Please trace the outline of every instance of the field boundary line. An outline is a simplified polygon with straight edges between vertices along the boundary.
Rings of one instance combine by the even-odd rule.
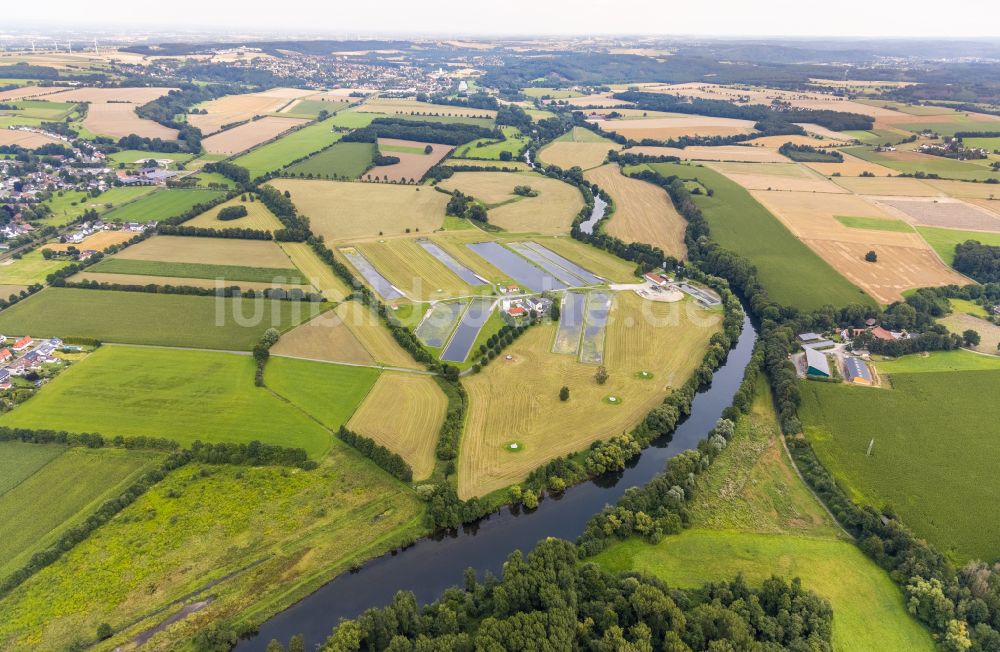
[[[858,541],[851,533],[847,531],[822,499],[818,496],[810,485],[806,481],[796,464],[794,459],[791,455],[784,435],[778,432],[778,437],[781,441],[784,452],[792,468],[800,480],[813,497],[822,507],[836,525],[852,542]]]
[[[369,364],[345,362],[334,361],[284,354],[272,354],[273,357],[293,359],[328,364],[352,367],[370,368],[382,371],[393,371],[409,373],[420,375],[434,376],[439,375],[434,372],[425,370],[413,369],[375,364]],[[251,353],[243,353],[247,356]]]

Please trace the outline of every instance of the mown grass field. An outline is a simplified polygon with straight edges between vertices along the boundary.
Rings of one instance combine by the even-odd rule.
[[[474,197],[484,203],[488,209],[488,223],[511,232],[568,233],[573,220],[584,206],[582,196],[578,189],[561,181],[534,174],[533,173],[489,172],[458,172],[438,185],[449,190],[459,190]],[[534,198],[513,194],[516,186],[528,186],[538,194]]]
[[[26,564],[33,554],[53,544],[65,530],[79,523],[108,499],[114,498],[161,458],[161,454],[117,449],[89,450],[7,442],[0,444],[0,464],[5,476],[10,473],[16,483],[7,479],[0,488],[0,579]]]
[[[821,459],[856,500],[879,507],[890,504],[910,528],[959,562],[978,557],[990,562],[1000,557],[1000,518],[993,507],[1000,498],[1000,482],[993,471],[997,420],[1000,416],[1000,402],[988,400],[1000,385],[1000,363],[995,370],[945,371],[919,370],[922,362],[935,369],[948,360],[937,352],[926,358],[912,357],[896,367],[875,362],[884,379],[887,373],[893,389],[877,389],[821,383],[803,382],[800,413],[807,435]],[[871,439],[875,439],[871,455],[866,455]]]
[[[61,195],[57,193],[43,203],[52,209],[52,215],[45,219],[45,223],[55,226],[61,226],[81,216],[87,210],[92,209],[102,213],[109,211],[115,207],[152,193],[156,188],[151,186],[123,187],[110,188],[96,197],[91,197],[84,192],[68,191]]]
[[[486,285],[470,286],[410,238],[396,238],[360,244],[358,248],[372,264],[392,283],[410,297],[422,300],[436,299],[488,292],[492,289]]]
[[[252,180],[269,172],[281,169],[296,159],[306,156],[338,141],[342,134],[332,131],[332,126],[328,120],[302,128],[272,142],[257,148],[233,160],[234,163],[248,169]]]
[[[140,632],[158,624],[176,612],[177,606],[158,611],[183,596],[198,593],[187,601],[215,597],[206,608],[159,633],[143,647],[149,650],[176,650],[189,646],[196,633],[214,621],[248,619],[259,620],[288,606],[357,563],[390,550],[423,534],[423,505],[414,492],[344,446],[337,444],[316,470],[193,464],[175,471],[78,546],[0,600],[0,649],[64,649],[79,640],[92,642],[99,623],[108,622],[116,633],[106,646],[125,645]]]
[[[904,173],[914,174],[918,172],[936,174],[945,179],[956,179],[984,181],[988,179],[1000,179],[1000,173],[991,171],[987,167],[970,162],[929,155],[922,155],[911,152],[889,152],[881,153],[865,147],[852,147],[843,149],[847,153],[870,162],[879,164]],[[914,125],[907,125],[907,129],[912,129]]]
[[[493,160],[500,160],[501,152],[507,152],[511,154],[513,159],[517,159],[520,152],[527,146],[529,141],[516,127],[508,126],[502,126],[501,130],[506,139],[499,141],[492,139],[479,139],[458,147],[453,154],[458,158]]]
[[[250,351],[267,328],[273,327],[283,331],[310,318],[326,307],[320,304],[285,301],[257,300],[90,290],[63,288],[48,288],[0,313],[0,332],[30,334],[37,337],[84,337],[109,342]]]
[[[197,439],[206,442],[247,442],[255,440],[282,446],[304,448],[313,457],[319,457],[329,450],[331,438],[329,432],[300,411],[264,389],[254,386],[254,362],[251,356],[227,353],[114,346],[105,346],[65,371],[29,401],[0,417],[0,424],[15,427],[44,428],[77,432],[98,432],[108,435],[154,436],[170,438],[188,446]],[[334,396],[329,403],[348,402],[347,397]]]
[[[183,214],[197,205],[209,202],[223,195],[222,191],[194,189],[175,189],[173,190],[161,190],[141,199],[118,207],[104,214],[102,219],[113,222],[140,222],[157,221]]]
[[[636,538],[616,543],[594,559],[603,566],[614,571],[631,570],[654,575],[677,587],[696,587],[710,581],[722,581],[741,573],[750,584],[757,584],[773,575],[801,578],[803,585],[829,600],[834,610],[833,643],[837,652],[934,650],[930,635],[907,613],[902,594],[887,575],[843,534],[795,473],[782,447],[769,391],[763,386],[755,399],[751,413],[739,419],[735,435],[707,473],[699,478],[696,496],[691,503],[691,528],[654,546]]]
[[[240,228],[273,231],[283,228],[281,223],[261,201],[241,201],[240,197],[236,197],[196,216],[190,220],[184,222],[184,226],[218,229]],[[216,217],[223,208],[238,205],[243,206],[247,209],[248,215],[234,220],[220,220]]]
[[[222,279],[226,282],[235,281],[247,281],[265,283],[275,282],[286,283],[305,283],[304,275],[295,268],[269,268],[195,263],[154,261],[122,258],[108,258],[91,267],[91,271],[100,273],[127,274],[204,279]]]
[[[987,245],[1000,246],[1000,233],[994,233],[975,231],[966,231],[929,227],[916,227],[919,233],[947,264],[952,265],[955,255],[955,246],[968,240],[975,240]]]
[[[865,217],[836,215],[835,219],[842,224],[850,228],[870,230],[900,232],[908,233],[913,231],[913,227],[903,220],[895,219],[888,219]]]
[[[356,367],[288,358],[276,357],[269,361],[265,369],[265,382],[268,388],[303,412],[322,423],[329,430],[336,430],[347,422],[369,392],[379,376],[379,370],[365,367]]]
[[[554,458],[584,449],[594,441],[616,435],[632,427],[669,393],[672,387],[680,386],[700,363],[709,339],[718,328],[722,313],[702,310],[692,301],[673,303],[647,302],[629,290],[616,294],[607,328],[603,362],[611,376],[603,386],[594,381],[596,366],[579,363],[575,356],[551,353],[556,324],[533,326],[482,371],[464,380],[469,397],[469,410],[459,458],[458,491],[462,498],[483,495],[523,479],[529,472]],[[561,402],[557,395],[563,385],[570,387],[570,400]],[[636,378],[639,371],[652,371],[653,381]],[[517,453],[505,448],[512,440],[521,444]],[[616,397],[614,405],[606,399]]]
[[[313,177],[339,179],[356,179],[372,165],[372,160],[376,152],[376,147],[374,143],[338,142],[333,146],[287,168],[285,172],[295,175],[313,175]]]
[[[171,160],[174,164],[179,163],[186,163],[194,158],[194,154],[179,152],[153,152],[141,150],[124,150],[109,155],[108,160],[116,166],[120,163],[124,163],[129,166],[152,159],[155,160]]]
[[[429,376],[398,372],[385,372],[379,378],[347,425],[350,429],[369,437],[403,457],[410,464],[415,479],[422,479],[430,476],[434,468],[436,447],[441,426],[444,420],[447,408],[447,398],[434,379]]]
[[[319,258],[309,245],[305,243],[282,242],[280,245],[292,262],[306,277],[316,289],[320,291],[327,300],[334,301],[339,301],[348,295],[350,291],[344,281],[334,274],[329,266]]]
[[[649,166],[665,176],[674,175],[684,179],[696,178],[715,192],[713,196],[695,195],[694,199],[710,225],[712,239],[725,248],[745,256],[758,269],[758,277],[774,300],[806,310],[814,310],[826,304],[841,305],[856,303],[871,305],[874,301],[851,284],[797,238],[745,190],[719,173],[706,168],[668,163],[657,163]]]
[[[48,275],[68,265],[68,261],[55,259],[47,260],[43,257],[40,248],[23,255],[20,259],[9,258],[0,263],[0,284],[9,285],[21,285],[44,284]]]

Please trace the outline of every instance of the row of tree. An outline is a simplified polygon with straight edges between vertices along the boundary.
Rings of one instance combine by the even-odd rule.
[[[468,123],[445,123],[386,117],[388,118],[375,118],[369,126],[351,131],[342,138],[342,142],[364,142],[375,143],[380,138],[390,138],[458,146],[465,143],[483,138],[503,138],[502,132],[497,129],[491,129]]]
[[[337,434],[338,438],[354,448],[381,468],[396,478],[405,482],[411,482],[413,477],[412,468],[401,456],[376,442],[372,439],[341,426]]]

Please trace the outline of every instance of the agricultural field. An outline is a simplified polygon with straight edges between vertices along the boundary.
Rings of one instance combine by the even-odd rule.
[[[218,352],[117,346],[105,346],[63,372],[28,401],[0,417],[0,425],[77,432],[97,432],[110,435],[165,437],[189,446],[193,441],[247,443],[254,440],[282,446],[304,448],[313,459],[324,455],[331,447],[331,434],[308,417],[264,389],[254,386],[254,361],[252,356]]]
[[[82,124],[90,132],[97,135],[121,138],[134,134],[147,138],[159,138],[163,140],[177,140],[178,131],[148,119],[142,118],[135,113],[135,108],[139,105],[117,102],[113,103],[92,103],[88,105],[87,115]]]
[[[840,152],[844,160],[840,162],[832,162],[828,163],[818,162],[804,163],[807,167],[827,177],[837,176],[842,177],[859,177],[866,173],[881,177],[895,176],[896,171],[890,168],[858,158],[846,153]]]
[[[74,247],[81,251],[90,250],[101,251],[111,246],[123,243],[135,236],[133,232],[122,230],[114,230],[110,231],[99,231],[85,237],[81,242],[74,244],[51,242],[46,243],[39,248],[42,249],[50,249],[56,251],[67,251],[70,247]]]
[[[208,153],[231,155],[238,154],[278,136],[295,127],[305,124],[307,120],[283,117],[267,116],[214,134],[201,141],[204,148]]]
[[[919,152],[899,149],[892,152],[878,152],[865,147],[851,147],[844,150],[848,154],[892,169],[902,173],[914,174],[920,172],[938,175],[944,179],[970,180],[983,181],[990,179],[1000,179],[1000,172],[992,172],[986,167],[973,162],[963,161],[925,154]]]
[[[278,342],[271,349],[271,355],[326,362],[337,362],[361,365],[375,365],[375,360],[351,330],[332,310],[320,315],[282,335]]]
[[[447,397],[431,376],[389,371],[382,374],[347,425],[349,429],[369,437],[403,457],[412,468],[414,479],[419,480],[430,476],[434,468],[436,446],[440,429],[444,421],[447,408]]]
[[[377,381],[380,372],[376,369],[289,358],[276,357],[269,360],[265,369],[265,385],[269,390],[289,403],[302,413],[319,422],[327,431],[334,432],[351,418]]]
[[[547,165],[555,165],[564,169],[575,167],[587,169],[599,166],[605,161],[609,150],[621,149],[620,145],[589,130],[581,127],[574,127],[571,131],[545,146],[538,153],[538,160]]]
[[[365,176],[366,180],[379,179],[395,182],[407,182],[414,183],[420,181],[430,168],[437,164],[453,150],[452,146],[397,139],[379,138],[378,143],[378,148],[383,155],[390,155],[399,159],[398,163],[372,168]],[[426,153],[425,147],[430,147],[432,152]]]
[[[765,190],[828,193],[842,193],[846,191],[805,166],[794,163],[782,164],[766,164],[719,162],[707,163],[708,167],[724,175],[747,190]]]
[[[639,242],[658,246],[664,253],[683,260],[687,253],[684,238],[687,223],[674,207],[669,195],[662,189],[648,182],[628,178],[622,174],[617,164],[608,164],[588,171],[585,175],[586,180],[597,185],[612,196],[616,211],[604,225],[605,232],[628,243]]]
[[[249,351],[259,340],[265,330],[271,327],[284,331],[318,314],[326,306],[312,303],[258,299],[218,299],[211,297],[89,290],[66,288],[48,288],[0,313],[0,332],[30,334],[36,337],[75,337],[95,339],[105,342]]]
[[[712,238],[722,246],[747,257],[758,269],[758,277],[775,300],[805,310],[814,310],[825,304],[844,305],[854,303],[871,304],[872,300],[843,277],[831,266],[800,241],[774,216],[741,187],[715,171],[702,167],[668,163],[649,166],[665,176],[675,175],[683,179],[696,179],[715,192],[713,196],[697,195],[693,199],[703,212],[711,228]]]
[[[180,604],[214,598],[198,612],[157,632],[143,647],[159,651],[184,647],[209,623],[231,618],[259,619],[279,611],[365,559],[377,556],[423,534],[423,505],[415,493],[339,442],[316,470],[308,472],[283,468],[193,464],[176,470],[82,543],[0,600],[4,618],[0,626],[0,646],[27,649],[63,649],[84,636],[89,639],[100,623],[109,622],[117,634],[106,644],[128,646],[141,633],[153,628],[178,611]]]
[[[881,206],[886,207],[893,213],[918,226],[938,227],[962,230],[970,230],[1000,233],[1000,215],[984,208],[951,198],[885,198],[877,201]]]
[[[110,188],[96,197],[91,197],[86,193],[75,191],[65,191],[55,194],[44,202],[52,211],[51,216],[46,218],[43,222],[55,226],[60,226],[66,224],[79,217],[85,212],[92,209],[102,213],[150,194],[157,189],[152,186],[136,186],[130,187],[123,186]]]
[[[890,504],[905,524],[958,562],[976,558],[991,561],[1000,557],[1000,521],[993,506],[1000,495],[1000,487],[991,471],[998,403],[981,399],[992,394],[1000,381],[1000,359],[964,352],[959,356],[934,352],[928,357],[906,356],[904,365],[874,363],[881,376],[888,376],[892,389],[877,389],[837,384],[802,382],[802,405],[799,412],[806,434],[822,461],[855,500],[878,507]],[[972,370],[960,370],[969,359]],[[942,364],[954,370],[939,370]],[[958,441],[947,433],[957,433]]]
[[[652,156],[675,156],[684,160],[720,161],[766,163],[786,163],[790,160],[780,154],[775,147],[732,145],[728,146],[690,146],[683,149],[657,146],[639,146],[628,148],[628,153]]]
[[[953,333],[960,335],[967,330],[974,330],[979,334],[981,339],[979,345],[967,347],[981,354],[1000,355],[1000,326],[979,317],[956,311],[951,314],[937,321]]]
[[[330,147],[286,168],[284,172],[293,175],[306,176],[311,175],[315,177],[333,179],[355,179],[371,167],[376,148],[373,143],[338,142]]]
[[[241,201],[241,197],[234,197],[233,199],[218,205],[184,222],[183,226],[189,226],[222,230],[232,228],[263,230],[273,232],[282,228],[282,224],[261,201]],[[216,217],[222,209],[231,206],[242,206],[247,209],[248,215],[234,220],[220,220]]]
[[[178,216],[201,204],[205,204],[223,196],[224,192],[213,190],[191,189],[168,189],[155,192],[139,200],[120,205],[102,215],[102,219],[109,222],[141,222],[158,221],[172,217]]]
[[[842,177],[830,179],[839,186],[849,191],[860,195],[871,196],[935,197],[944,194],[929,184],[928,180],[923,180],[905,177]],[[973,184],[960,184],[964,186]]]
[[[91,272],[110,275],[128,275],[219,280],[225,283],[244,281],[259,283],[290,283],[302,286],[302,274],[293,268],[268,268],[181,262],[171,262],[113,257],[102,261],[88,269],[87,273]]]
[[[29,149],[34,149],[49,144],[61,144],[62,141],[43,134],[31,132],[7,129],[0,129],[0,146],[9,146],[14,145]]]
[[[66,266],[69,262],[57,260],[46,260],[43,256],[40,248],[24,255],[19,259],[9,257],[0,262],[0,284],[9,285],[23,285],[44,284],[48,275]]]
[[[81,87],[67,90],[61,90],[55,93],[46,95],[46,100],[63,102],[116,103],[129,103],[137,105],[145,104],[169,93],[174,88],[164,87],[121,87],[111,88]]]
[[[304,243],[282,242],[280,246],[288,256],[295,267],[303,273],[313,286],[329,301],[340,301],[351,292],[346,283],[333,273],[330,267],[317,256],[309,244]]]
[[[918,227],[917,229],[920,234],[937,253],[945,263],[951,265],[955,256],[955,246],[968,240],[975,240],[987,245],[1000,246],[1000,233],[995,233],[926,227]]]
[[[153,152],[141,150],[123,150],[109,155],[108,158],[113,167],[123,163],[129,166],[137,166],[150,159],[160,162],[169,162],[170,169],[175,169],[177,164],[190,162],[194,157],[194,154],[181,152]]]
[[[488,121],[492,124],[496,117],[496,111],[467,107],[434,104],[412,100],[376,98],[369,98],[362,104],[353,109],[361,113],[377,113],[394,116],[406,117],[413,116],[415,120],[427,117],[445,117],[466,119],[471,118]]]
[[[200,110],[206,110],[208,114],[194,113],[187,115],[187,121],[194,126],[199,128],[206,137],[221,131],[227,125],[249,120],[255,117],[277,112],[296,99],[312,94],[314,91],[285,88],[275,88],[263,92],[225,96],[202,104],[194,108]],[[256,141],[261,142],[267,138]]]
[[[569,231],[573,221],[584,206],[582,195],[578,189],[561,181],[534,174],[525,174],[505,172],[457,172],[450,178],[439,183],[441,187],[450,190],[459,190],[474,197],[488,208],[487,219],[490,224],[511,232],[533,232],[549,234],[565,233]],[[514,187],[528,185],[538,193],[537,197],[526,197],[514,194]]]
[[[461,296],[488,291],[490,286],[479,285],[475,289],[427,252],[412,238],[394,238],[359,244],[358,248],[374,267],[407,296],[418,300],[439,299],[454,296]]]
[[[15,103],[13,109],[0,109],[0,117],[16,117],[31,118],[48,121],[62,121],[71,116],[77,108],[77,104],[61,102],[52,102],[41,100],[23,100]]]
[[[297,160],[333,144],[340,139],[341,134],[332,131],[329,121],[325,121],[298,129],[286,136],[256,149],[233,160],[234,163],[247,169],[252,180],[270,172],[278,170]]]
[[[640,141],[644,139],[667,140],[684,136],[700,136],[704,137],[741,135],[754,133],[753,121],[703,116],[686,115],[675,117],[616,120],[604,120],[597,123],[605,131],[616,133],[631,140]]]
[[[140,261],[215,265],[226,266],[244,266],[252,262],[254,267],[285,272],[292,268],[288,255],[273,241],[261,240],[223,239],[188,236],[165,236],[159,235],[147,239],[116,254],[115,259],[122,259]]]
[[[825,194],[805,192],[758,192],[750,194],[782,222],[795,236],[846,278],[883,305],[902,299],[902,293],[908,289],[968,282],[964,277],[945,266],[926,242],[906,223],[860,197],[849,194]],[[872,249],[879,255],[877,263],[868,263],[863,258]],[[871,227],[885,225],[878,229]]]
[[[753,586],[775,575],[787,578],[800,577],[804,586],[830,601],[834,609],[833,646],[835,651],[934,650],[928,631],[908,615],[902,594],[887,575],[843,534],[795,473],[783,449],[768,391],[758,393],[751,413],[739,419],[735,435],[709,471],[699,478],[697,492],[691,504],[691,527],[654,545],[635,538],[614,543],[594,559],[603,567],[616,572],[631,570],[654,575],[675,587],[696,587],[707,581],[720,581],[740,573]]]
[[[317,99],[304,99],[294,100],[279,111],[279,115],[291,117],[303,118],[312,120],[317,118],[322,111],[332,114],[349,106],[349,99],[335,100],[324,98]]]
[[[593,379],[596,366],[578,363],[575,357],[551,352],[556,327],[553,323],[532,327],[504,351],[512,360],[496,359],[481,372],[464,380],[469,396],[469,411],[459,459],[459,495],[464,498],[482,495],[523,479],[530,471],[559,456],[586,448],[593,441],[621,433],[634,425],[673,388],[682,384],[699,363],[711,335],[718,329],[720,313],[702,310],[692,301],[673,303],[647,302],[627,290],[616,295],[607,327],[604,359],[611,378],[602,386]],[[570,387],[570,400],[559,401],[559,387]],[[639,371],[651,371],[653,379],[638,378]],[[507,447],[512,441],[520,445],[515,452]]]
[[[53,545],[63,532],[81,522],[106,500],[116,497],[143,473],[153,467],[162,455],[155,453],[109,449],[96,450],[3,441],[0,445],[0,467],[3,479],[0,492],[0,579],[24,566],[33,554]]]
[[[442,226],[448,196],[428,188],[387,184],[360,183],[290,179],[275,179],[269,183],[278,190],[290,192],[292,200],[301,214],[310,217],[312,231],[330,241],[404,233],[407,229],[427,234]]]
[[[352,300],[339,304],[335,309],[335,313],[350,330],[377,363],[390,367],[422,370],[423,366],[416,362],[409,353],[400,346],[372,310],[356,301]]]
[[[506,152],[510,153],[513,159],[519,158],[519,154],[529,145],[529,139],[522,135],[516,127],[502,125],[501,130],[504,135],[504,140],[498,141],[489,138],[475,140],[459,147],[454,151],[454,156],[459,158],[491,160],[500,160],[501,153]]]

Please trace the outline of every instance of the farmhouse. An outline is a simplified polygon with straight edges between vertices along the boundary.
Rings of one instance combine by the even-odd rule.
[[[810,348],[805,348],[806,366],[806,376],[827,378],[831,377],[831,373],[828,360],[825,354]]]
[[[855,384],[868,385],[872,384],[872,377],[867,364],[858,358],[848,357],[845,362],[845,377],[847,381]]]
[[[649,272],[644,275],[645,279],[655,285],[662,287],[666,286],[667,284],[671,282],[670,278],[662,274],[654,272]]]

